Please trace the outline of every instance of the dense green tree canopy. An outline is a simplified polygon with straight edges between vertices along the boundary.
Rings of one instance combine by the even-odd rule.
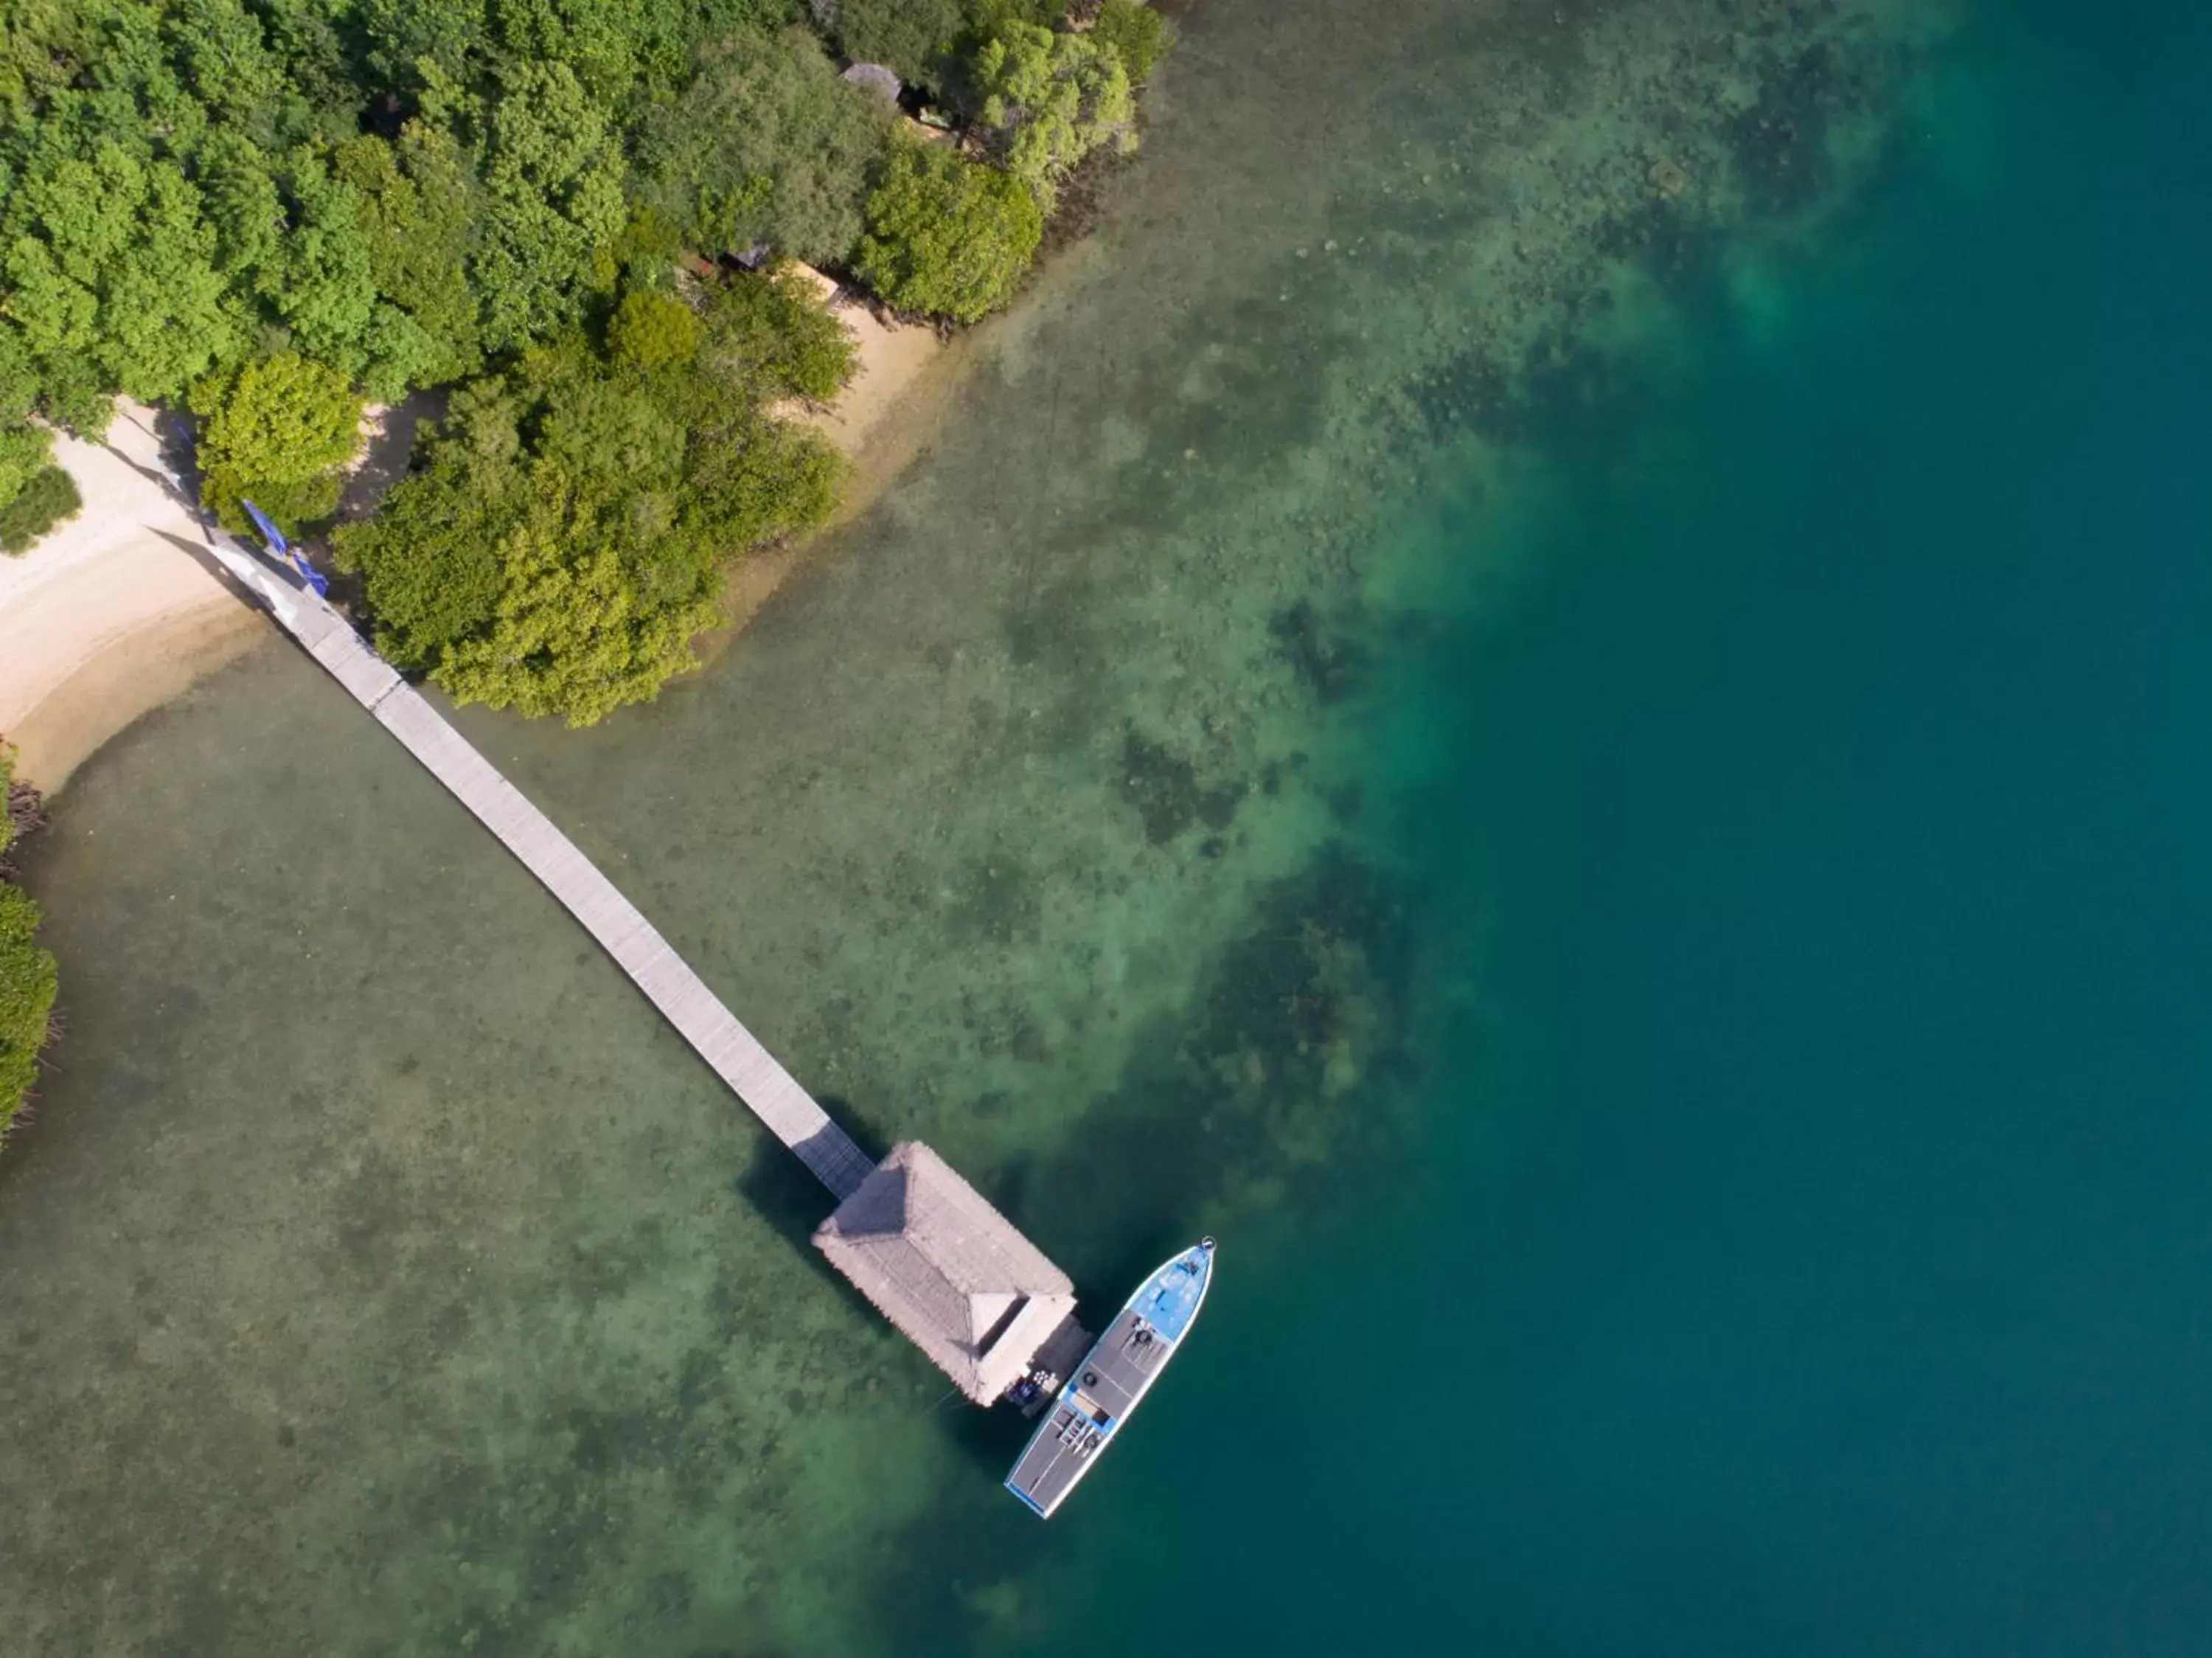
[[[335,511],[340,491],[340,470],[357,450],[362,401],[342,373],[321,363],[286,351],[208,376],[194,388],[191,404],[202,419],[197,452],[203,475],[201,498],[225,527],[241,533],[252,527],[240,503],[248,498],[289,533]]]
[[[826,259],[849,253],[889,112],[839,81],[817,36],[788,28],[788,0],[13,0],[0,14],[0,402],[89,429],[104,424],[109,393],[173,400],[198,378],[287,347],[336,368],[378,400],[476,371],[488,357],[572,326],[611,289],[635,155],[659,155],[646,182],[696,216],[702,200],[750,216],[741,229]]]
[[[625,221],[621,157],[606,110],[591,98],[581,81],[565,64],[522,62],[503,70],[495,98],[486,111],[483,173],[486,201],[483,240],[473,262],[487,344],[493,349],[517,346],[557,326],[574,313],[578,296],[610,288],[615,275],[612,246]]]
[[[74,479],[59,466],[46,464],[32,472],[0,509],[0,553],[14,556],[25,553],[40,537],[81,511],[83,501]]]
[[[833,265],[856,259],[872,203],[901,205],[912,192],[880,195],[896,113],[875,93],[842,82],[825,44],[939,84],[979,121],[992,155],[1049,206],[1055,181],[1094,147],[1132,140],[1128,85],[1148,71],[1165,26],[1138,0],[1109,0],[1088,34],[1059,27],[1061,0],[13,0],[0,14],[0,422],[34,410],[70,426],[98,428],[112,393],[173,400],[203,375],[283,349],[327,363],[377,401],[455,379],[580,322],[613,296],[623,230],[637,203],[653,203],[692,246],[716,253],[759,243]],[[878,224],[874,259],[916,235]],[[965,296],[940,314],[974,315]]]
[[[836,261],[849,252],[860,232],[863,203],[896,112],[878,94],[842,81],[813,34],[793,27],[769,38],[718,41],[704,47],[687,86],[653,111],[641,129],[639,168],[648,198],[666,211],[696,246],[720,252],[766,241],[809,261]]]
[[[721,561],[754,544],[818,521],[833,505],[839,463],[819,436],[769,417],[763,407],[805,374],[820,393],[820,344],[802,328],[789,341],[772,325],[778,308],[801,306],[801,294],[767,276],[740,272],[712,283],[696,305],[665,290],[633,290],[614,311],[603,349],[576,332],[527,350],[508,368],[459,391],[419,471],[396,486],[374,519],[337,532],[340,561],[362,573],[381,648],[399,666],[422,670],[456,697],[589,723],[623,703],[642,699],[690,663],[690,639],[715,622]],[[836,326],[812,301],[810,326]]]
[[[240,350],[246,343],[245,317],[215,266],[216,239],[196,189],[176,162],[144,145],[101,133],[85,105],[73,102],[25,145],[0,222],[0,271],[8,319],[20,331],[21,348],[46,379],[118,389],[149,400],[173,398],[216,360]]]
[[[362,378],[369,397],[392,401],[409,386],[447,381],[481,367],[483,340],[477,296],[467,277],[477,243],[482,192],[453,134],[419,120],[407,122],[393,142],[367,134],[349,140],[332,153],[332,171],[356,192],[370,271],[378,296],[368,326],[371,364]]]
[[[689,360],[696,350],[699,332],[698,317],[690,306],[672,294],[638,290],[625,296],[607,327],[609,352],[617,363],[647,371]]]
[[[18,887],[0,881],[0,1136],[3,1136],[35,1081],[37,1055],[45,1040],[58,985],[58,969],[54,958],[35,942],[40,919],[37,905]]]
[[[533,715],[559,715],[573,725],[591,724],[624,704],[646,700],[670,677],[692,665],[690,639],[720,619],[709,588],[702,582],[684,595],[659,591],[638,576],[640,523],[634,497],[608,479],[574,477],[557,460],[542,458],[532,463],[493,550],[502,580],[489,617],[446,647],[433,674],[457,700],[482,702]]]
[[[827,514],[838,465],[818,436],[764,412],[782,399],[827,400],[852,372],[851,340],[799,277],[722,272],[715,261],[757,245],[860,274],[897,308],[969,323],[1007,300],[1036,252],[1057,181],[1099,144],[1133,143],[1129,92],[1162,33],[1135,0],[1112,0],[1090,34],[1063,27],[1066,0],[0,0],[0,539],[23,540],[76,505],[73,485],[45,461],[46,423],[101,430],[115,393],[197,408],[206,503],[235,529],[246,496],[294,531],[331,515],[364,398],[389,403],[422,386],[453,386],[449,415],[374,518],[338,535],[340,555],[362,572],[377,633],[394,658],[468,697],[586,722],[645,694],[688,661],[688,641],[714,614],[722,559]],[[930,84],[975,122],[966,150],[908,143],[891,103],[841,78],[830,46]]]
[[[1107,143],[1130,149],[1136,144],[1133,102],[1127,69],[1121,55],[1093,34],[1058,31],[1017,21],[1003,21],[982,41],[973,64],[972,83],[981,121],[1006,168],[1027,184],[1048,211],[1058,182],[1090,152]]]
[[[1117,54],[1133,86],[1144,85],[1162,58],[1173,47],[1175,31],[1160,12],[1142,0],[1106,0],[1093,23],[1092,38]]]
[[[852,375],[857,361],[852,334],[823,306],[812,281],[803,271],[786,266],[766,274],[759,280],[726,282],[710,290],[706,301],[714,367],[745,387],[763,403],[793,396],[815,403],[827,403]]]
[[[46,430],[27,423],[0,424],[0,507],[16,498],[34,477],[50,465],[51,436]]]
[[[339,566],[361,570],[367,578],[378,647],[397,667],[418,672],[434,669],[454,644],[486,625],[498,602],[502,578],[497,548],[510,523],[519,516],[525,477],[515,461],[520,440],[494,385],[457,395],[442,437],[429,447],[428,463],[391,491],[376,515],[364,524],[341,527],[332,538]],[[478,418],[483,403],[498,405],[488,424]]]
[[[40,913],[32,899],[5,879],[9,866],[5,859],[17,831],[14,812],[5,808],[17,803],[13,786],[12,751],[0,743],[0,1139],[3,1137],[35,1080],[37,1055],[46,1037],[58,979],[54,957],[36,944]]]
[[[836,35],[846,55],[856,61],[885,64],[909,82],[935,83],[942,62],[969,21],[963,0],[837,0],[834,9]]]
[[[965,159],[945,146],[916,143],[896,153],[870,205],[870,229],[861,243],[858,266],[867,280],[895,306],[913,312],[972,322],[1006,301],[1032,259],[1042,235],[1042,213],[1029,189],[1009,174]]]

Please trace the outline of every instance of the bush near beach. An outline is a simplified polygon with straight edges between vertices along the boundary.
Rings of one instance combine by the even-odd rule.
[[[1057,31],[1009,18],[982,40],[970,70],[971,94],[988,152],[1026,186],[1046,211],[1053,206],[1060,183],[1093,151],[1109,146],[1125,151],[1135,147],[1134,108],[1128,70],[1120,53],[1095,34]]]
[[[51,434],[44,428],[21,419],[0,424],[0,508],[13,503],[33,478],[51,465]]]
[[[202,472],[201,500],[225,528],[241,534],[253,528],[240,503],[248,499],[288,533],[294,533],[335,512],[340,494],[342,469],[357,450],[362,399],[340,371],[288,350],[205,378],[192,389],[191,405],[201,419],[196,454]]]
[[[45,464],[30,473],[0,509],[0,553],[21,557],[43,535],[82,510],[82,497],[72,477],[58,465]]]
[[[118,393],[202,412],[206,504],[235,529],[246,495],[289,528],[311,530],[333,510],[349,411],[428,387],[464,386],[477,407],[515,404],[507,456],[477,456],[441,435],[354,552],[382,634],[460,693],[579,719],[635,698],[690,659],[665,632],[714,614],[721,563],[826,515],[835,468],[806,434],[780,427],[761,388],[819,403],[837,391],[820,301],[752,267],[796,256],[868,282],[900,310],[971,323],[1014,293],[1064,180],[1091,155],[1134,144],[1130,88],[1149,73],[1166,32],[1130,0],[563,0],[557,6],[386,0],[29,0],[0,31],[0,505],[9,542],[33,538],[68,507],[66,480],[11,463],[34,418],[97,435]],[[635,480],[562,456],[564,425],[637,402],[640,375],[679,378],[684,409],[649,423],[653,464]],[[916,154],[898,108],[875,86],[843,79],[838,54],[889,65],[962,128],[957,148]],[[507,513],[488,554],[455,552],[441,501],[459,514]],[[712,359],[686,354],[676,306],[690,311]],[[460,498],[492,466],[509,467],[482,503]],[[552,594],[582,624],[551,625]]]
[[[794,283],[759,277],[711,289],[696,302],[649,286],[625,294],[599,341],[578,330],[529,350],[505,370],[468,382],[424,447],[421,469],[393,488],[377,517],[339,529],[333,540],[341,566],[362,574],[382,652],[399,667],[421,671],[455,697],[588,725],[622,704],[646,699],[693,661],[690,640],[720,620],[720,556],[820,520],[833,504],[842,463],[822,436],[768,412],[780,398],[827,395],[849,374],[852,347],[841,328]]]
[[[58,984],[56,959],[36,943],[40,915],[35,903],[12,881],[11,854],[21,829],[38,821],[37,794],[13,779],[13,752],[0,743],[0,1142],[4,1140],[35,1080],[37,1056],[48,1038]]]
[[[1175,30],[1160,12],[1139,0],[1105,0],[1093,24],[1092,37],[1120,56],[1132,86],[1142,86],[1174,45]]]
[[[40,916],[34,902],[18,887],[0,881],[0,1140],[3,1140],[36,1079],[37,1054],[45,1044],[58,987],[58,969],[54,957],[36,944]]]
[[[26,552],[33,541],[82,508],[82,500],[73,479],[51,460],[52,442],[50,431],[21,418],[28,404],[26,399],[15,418],[0,423],[0,552],[15,556]]]
[[[1018,178],[933,144],[911,144],[893,158],[870,205],[871,229],[861,243],[857,266],[864,276],[896,308],[971,323],[1005,302],[1027,269],[1042,236],[1042,212],[1034,195]]]

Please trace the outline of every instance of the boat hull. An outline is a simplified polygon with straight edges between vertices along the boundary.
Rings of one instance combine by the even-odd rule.
[[[1065,1382],[1004,1484],[1009,1490],[1042,1517],[1049,1517],[1090,1470],[1152,1386],[1188,1331],[1209,1285],[1215,1246],[1209,1238],[1164,1263],[1133,1296]]]

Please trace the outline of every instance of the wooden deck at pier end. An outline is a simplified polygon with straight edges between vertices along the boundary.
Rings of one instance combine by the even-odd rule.
[[[246,550],[217,534],[210,551],[303,647],[574,916],[731,1089],[839,1200],[840,1208],[816,1234],[817,1246],[974,1401],[989,1405],[1042,1354],[1046,1363],[1089,1345],[1073,1319],[1074,1295],[1066,1277],[926,1146],[902,1144],[878,1167],[585,856],[361,637],[348,620],[315,594],[295,587]]]

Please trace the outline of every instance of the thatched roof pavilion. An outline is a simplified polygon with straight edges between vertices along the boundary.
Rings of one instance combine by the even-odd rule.
[[[925,1144],[910,1142],[897,1145],[814,1234],[815,1245],[974,1402],[988,1405],[1027,1371],[1037,1351],[1072,1319],[1076,1299],[1070,1279]]]
[[[897,104],[903,88],[900,78],[895,70],[884,64],[856,62],[843,70],[840,78],[846,82],[863,87],[876,93],[893,105]]]

